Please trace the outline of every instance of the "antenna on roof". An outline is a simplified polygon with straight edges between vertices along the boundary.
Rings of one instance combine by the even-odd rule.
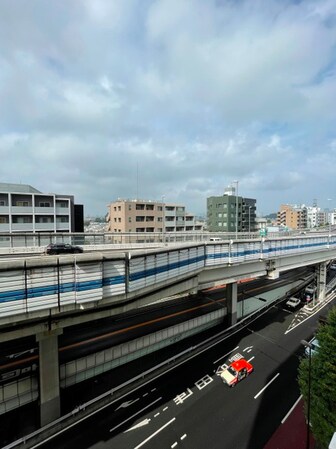
[[[138,198],[138,180],[139,182],[138,177],[138,161],[137,163],[137,167],[136,182],[136,198],[138,201],[139,196]]]

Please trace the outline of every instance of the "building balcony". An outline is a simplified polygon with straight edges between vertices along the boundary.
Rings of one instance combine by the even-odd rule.
[[[36,212],[34,213],[41,214],[49,215],[52,214],[53,216],[54,212],[54,208],[52,207],[35,207],[34,211]]]
[[[31,214],[33,213],[33,209],[32,206],[12,206],[11,209],[11,213],[14,214],[20,214],[24,215]]]
[[[68,207],[57,207],[56,205],[56,214],[59,215],[69,215],[70,213],[70,208]]]
[[[5,232],[9,233],[10,232],[9,223],[0,223],[0,232]]]
[[[40,231],[47,231],[54,232],[54,223],[50,222],[48,223],[35,223],[35,231],[39,232]]]
[[[9,206],[0,206],[0,215],[9,215]]]
[[[70,231],[70,223],[68,222],[57,222],[56,225],[56,231]]]
[[[12,223],[12,232],[33,232],[33,223]]]

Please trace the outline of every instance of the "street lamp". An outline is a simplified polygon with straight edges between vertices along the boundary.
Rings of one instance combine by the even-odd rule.
[[[331,234],[331,214],[329,210],[329,205],[328,208],[328,214],[329,230],[329,238]],[[330,198],[328,198],[327,201],[332,201],[332,199]]]
[[[165,224],[165,210],[164,201],[165,197],[163,194],[162,199],[162,243],[164,243],[164,238],[165,234],[164,232]]]
[[[308,389],[307,410],[307,418],[306,439],[306,449],[310,449],[310,438],[309,440],[310,434],[310,410],[311,390],[311,355],[312,357],[311,351],[313,347],[313,345],[305,340],[301,340],[301,344],[307,348],[309,348],[309,358],[308,379]]]
[[[236,196],[236,241],[238,237],[238,185],[239,181],[237,180],[236,180],[231,183],[236,184],[235,192]]]
[[[249,206],[249,235],[250,233],[250,217],[251,207],[253,206]]]

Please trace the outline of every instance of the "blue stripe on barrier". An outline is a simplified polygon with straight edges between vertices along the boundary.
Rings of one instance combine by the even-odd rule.
[[[115,276],[107,278],[89,281],[84,281],[76,283],[74,282],[60,284],[60,293],[65,293],[77,291],[77,292],[91,290],[104,287],[102,285],[110,285],[125,284],[125,276]],[[57,284],[53,285],[41,286],[27,289],[27,299],[38,298],[38,297],[47,296],[53,295],[58,293],[58,288]],[[0,292],[0,303],[2,303],[19,300],[26,300],[26,294],[25,289],[19,289],[10,291]]]
[[[145,277],[149,277],[157,275],[164,272],[167,272],[190,265],[194,265],[201,261],[204,262],[205,258],[205,254],[200,256],[194,257],[190,259],[179,261],[162,266],[155,267],[147,269],[144,269],[138,272],[130,273],[129,278],[131,282],[141,279]]]

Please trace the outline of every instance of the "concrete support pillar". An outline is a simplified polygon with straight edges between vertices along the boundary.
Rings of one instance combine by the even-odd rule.
[[[229,326],[236,324],[237,320],[237,283],[231,283],[226,285],[226,289],[227,309]]]
[[[60,396],[59,373],[58,340],[58,335],[62,333],[62,330],[55,330],[53,331],[49,331],[36,335],[36,339],[39,344],[39,382],[40,404],[40,417],[41,427],[60,417]]]
[[[323,301],[325,300],[326,292],[326,286],[327,268],[327,264],[328,263],[324,262],[318,265],[316,270],[317,276],[317,290],[316,294],[318,302],[319,301]]]

